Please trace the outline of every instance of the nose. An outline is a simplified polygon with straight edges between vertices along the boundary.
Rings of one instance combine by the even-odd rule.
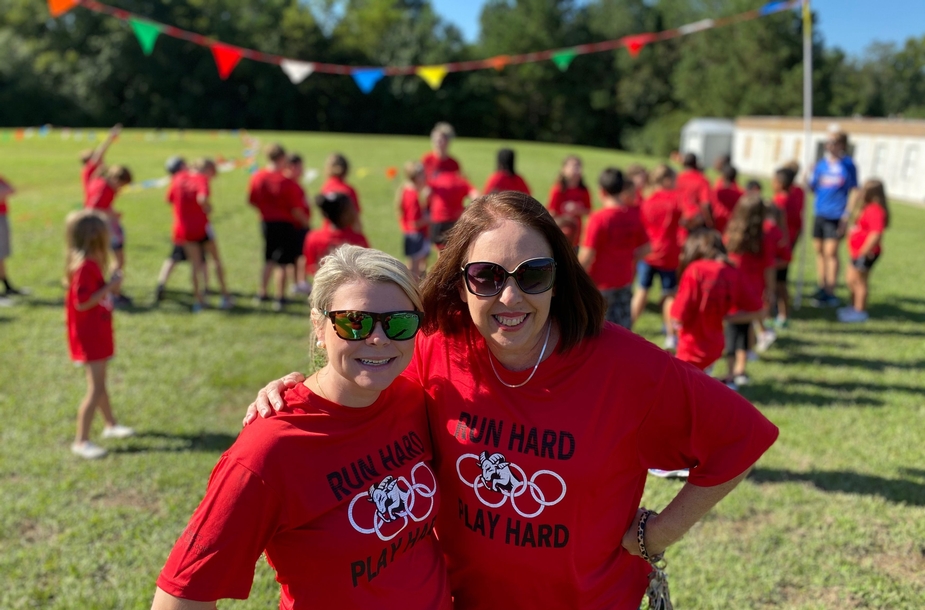
[[[513,277],[508,277],[499,296],[499,300],[506,305],[512,305],[520,302],[523,298],[523,294]]]
[[[371,334],[366,339],[367,344],[374,345],[388,345],[391,341],[386,334],[382,323],[377,321]]]

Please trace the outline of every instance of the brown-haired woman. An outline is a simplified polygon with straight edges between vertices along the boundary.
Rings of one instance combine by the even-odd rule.
[[[678,540],[745,476],[746,471],[775,440],[778,430],[744,399],[633,333],[603,322],[603,299],[550,214],[532,196],[506,191],[476,199],[450,233],[448,245],[423,285],[426,336],[419,336],[414,360],[406,373],[425,387],[439,482],[446,501],[435,526],[447,557],[456,609],[615,608],[638,609],[652,569],[642,556],[652,559]],[[659,516],[639,507],[648,468],[693,468],[689,482]],[[266,412],[283,384],[275,381],[263,391],[257,409]]]

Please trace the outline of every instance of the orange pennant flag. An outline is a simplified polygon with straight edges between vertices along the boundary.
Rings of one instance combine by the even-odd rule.
[[[242,54],[237,48],[225,45],[217,45],[211,46],[211,50],[217,66],[220,78],[226,80],[242,58]]]
[[[49,11],[52,17],[56,18],[74,8],[78,4],[78,0],[48,0],[48,5]]]
[[[501,55],[488,59],[488,64],[498,71],[504,70],[502,69],[509,64],[511,60],[510,56],[506,55]]]

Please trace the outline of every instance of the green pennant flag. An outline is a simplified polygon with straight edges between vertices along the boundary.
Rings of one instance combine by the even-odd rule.
[[[561,71],[566,71],[572,61],[577,55],[576,49],[566,49],[553,54],[551,58],[552,60]]]
[[[145,55],[151,55],[157,38],[161,30],[159,26],[151,23],[130,18],[129,22],[138,40]]]

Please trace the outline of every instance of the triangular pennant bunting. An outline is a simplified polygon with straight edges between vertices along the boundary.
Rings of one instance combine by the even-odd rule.
[[[280,62],[280,67],[289,78],[293,84],[299,84],[314,72],[314,63],[285,59]]]
[[[370,93],[378,82],[386,75],[383,68],[372,68],[370,69],[358,69],[353,71],[351,75],[359,88],[365,94]]]
[[[217,66],[220,78],[226,80],[242,58],[242,54],[237,48],[225,45],[216,44],[211,46],[211,50]]]
[[[631,57],[636,58],[644,47],[656,37],[650,33],[642,34],[624,37],[623,41]]]
[[[129,22],[134,32],[145,55],[150,55],[154,49],[155,43],[159,35],[161,30],[159,26],[152,23],[135,19],[129,19]]]
[[[448,71],[446,65],[433,65],[431,66],[424,66],[416,68],[416,72],[431,88],[435,90],[439,89]]]
[[[551,58],[555,65],[563,72],[567,70],[573,60],[577,55],[577,51],[574,49],[567,49],[565,50],[559,51],[553,54]]]
[[[785,10],[789,8],[791,3],[785,0],[786,1],[776,1],[770,2],[758,9],[759,15],[764,16]]]
[[[52,17],[56,18],[72,9],[78,4],[78,0],[48,0],[48,5],[49,11]]]
[[[487,64],[492,67],[498,71],[502,70],[509,64],[511,60],[510,56],[506,55],[502,55],[491,58],[487,60]]]
[[[704,19],[699,21],[682,26],[678,28],[678,32],[682,35],[685,35],[713,28],[715,23],[713,19]]]

